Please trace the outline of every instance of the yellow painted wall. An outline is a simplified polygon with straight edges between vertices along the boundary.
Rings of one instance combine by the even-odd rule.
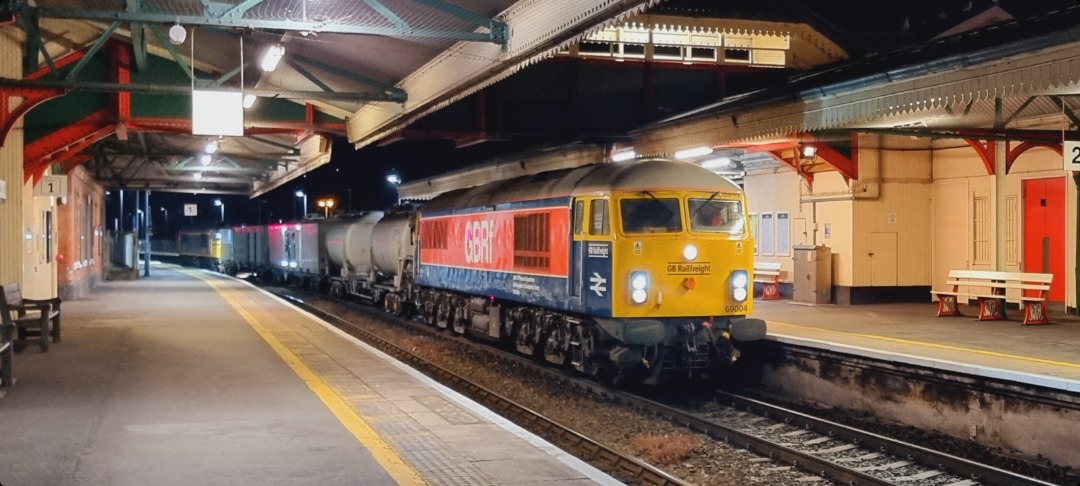
[[[22,121],[20,120],[4,140],[0,153],[0,181],[6,182],[6,199],[0,202],[0,284],[21,281],[22,275],[22,178],[23,138]],[[0,36],[0,75],[9,78],[21,78],[21,41],[8,36]],[[21,29],[8,29],[8,35],[21,35]]]
[[[930,284],[931,246],[927,237],[931,230],[931,155],[929,141],[895,137],[862,136],[860,140],[860,178],[856,186],[856,195],[873,196],[873,186],[877,185],[877,197],[861,197],[855,201],[853,209],[852,286],[917,286]],[[889,241],[892,245],[880,245],[882,239]]]

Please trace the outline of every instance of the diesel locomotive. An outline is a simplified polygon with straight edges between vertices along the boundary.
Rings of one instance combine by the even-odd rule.
[[[735,344],[765,337],[765,321],[746,317],[752,312],[753,246],[744,194],[737,185],[699,166],[659,158],[546,172],[445,193],[418,207],[404,207],[350,217],[288,223],[242,230],[234,229],[230,241],[248,246],[231,252],[220,268],[252,270],[334,294],[363,298],[396,314],[415,316],[439,328],[500,344],[537,359],[606,380],[656,385],[680,377],[719,376],[740,356]]]

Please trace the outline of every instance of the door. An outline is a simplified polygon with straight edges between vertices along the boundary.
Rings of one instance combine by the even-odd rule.
[[[896,286],[898,282],[897,273],[897,235],[893,233],[871,233],[871,245],[870,249],[871,263],[871,286],[880,287]]]
[[[1023,202],[1023,257],[1022,270],[1026,272],[1054,274],[1048,300],[1058,302],[1065,302],[1065,178],[1025,179],[1022,186]]]
[[[933,206],[934,210],[933,233],[933,263],[931,284],[934,290],[944,291],[948,290],[945,285],[949,271],[955,269],[969,269],[969,249],[971,245],[968,232],[971,225],[972,218],[969,213],[968,205],[970,200],[968,184],[966,181],[951,183],[937,184],[933,185]]]

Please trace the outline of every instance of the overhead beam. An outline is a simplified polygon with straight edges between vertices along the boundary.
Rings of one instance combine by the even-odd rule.
[[[210,26],[224,28],[272,30],[388,36],[411,38],[430,38],[477,42],[489,42],[497,44],[505,44],[507,40],[506,29],[496,29],[491,32],[456,31],[435,29],[418,29],[369,25],[360,25],[320,21],[250,19],[223,16],[221,17],[151,12],[127,12],[111,10],[71,9],[26,6],[22,8],[19,13],[31,12],[46,18],[59,18],[68,19],[160,24],[171,25],[177,23],[185,25]]]
[[[77,76],[89,61],[111,37],[120,24],[119,22],[113,22],[95,41],[87,52],[65,77],[65,81],[74,81]]]
[[[246,0],[220,15],[227,18],[241,18],[247,11],[263,2],[263,0]]]
[[[400,98],[401,102],[407,101],[407,93],[403,90],[394,86],[381,82],[375,80],[310,58],[299,56],[293,56],[285,60],[288,65],[295,68],[297,63],[301,63],[314,68],[351,80],[374,87],[382,91],[389,96]]]
[[[478,26],[488,28],[494,33],[501,32],[504,37],[508,35],[507,24],[485,17],[451,4],[438,0],[415,0],[419,3],[426,5],[438,10],[474,24]]]
[[[151,84],[141,83],[123,84],[119,83],[44,79],[27,80],[6,78],[0,78],[0,86],[6,86],[24,88],[55,88],[74,91],[116,93],[125,92],[147,94],[174,94],[191,95],[191,84],[177,85]],[[297,91],[257,89],[215,88],[217,91],[253,94],[262,98],[281,98],[285,99],[363,102],[369,101],[396,102],[403,101],[394,96],[375,92],[343,92]]]

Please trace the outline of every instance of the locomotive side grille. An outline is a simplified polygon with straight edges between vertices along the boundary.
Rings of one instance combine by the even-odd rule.
[[[448,246],[448,226],[445,220],[427,221],[422,222],[420,234],[420,247],[426,249],[446,249]]]
[[[514,217],[514,267],[519,268],[547,269],[550,265],[549,220],[549,213],[538,213]]]

